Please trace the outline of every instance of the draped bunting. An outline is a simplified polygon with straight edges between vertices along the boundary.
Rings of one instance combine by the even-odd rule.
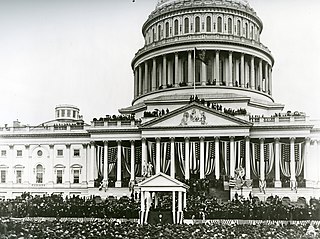
[[[228,141],[220,141],[220,156],[222,160],[223,164],[223,171],[226,173],[224,174],[230,176],[230,142]]]
[[[265,176],[271,175],[270,174],[273,168],[274,162],[274,145],[273,143],[269,143],[264,145],[264,150],[265,158],[264,156],[265,162]]]
[[[131,175],[131,148],[129,147],[122,147],[122,157],[126,171]]]
[[[200,167],[200,147],[199,142],[190,142],[190,151],[189,156],[190,164],[190,171],[192,174],[196,174],[199,173]]]
[[[254,175],[259,178],[260,176],[260,149],[259,147],[260,145],[256,143],[252,143],[251,141],[250,146],[250,158],[251,168]]]
[[[282,173],[285,177],[289,177],[291,176],[290,169],[290,144],[280,143],[280,162],[280,168]]]
[[[111,174],[111,173],[115,168],[116,163],[117,159],[117,151],[118,151],[117,147],[109,147],[108,154],[108,171],[109,169],[108,173]]]
[[[161,172],[166,173],[168,172],[170,165],[171,161],[170,163],[170,143],[166,142],[161,142],[160,145],[160,167]]]
[[[215,166],[215,147],[214,142],[206,142],[205,145],[205,175],[207,176],[211,174],[214,170]]]
[[[297,177],[300,176],[304,165],[305,148],[305,144],[303,143],[298,143],[296,144],[295,145],[295,167],[296,171],[295,172]]]
[[[148,154],[148,162],[152,162],[151,163],[153,167],[152,168],[152,173],[154,176],[155,172],[156,163],[155,154],[155,143],[153,142],[149,142],[148,140],[147,144]]]
[[[102,146],[97,145],[96,148],[96,171],[98,174],[98,178],[104,177],[103,176],[103,169],[102,171],[103,165],[102,166],[103,162],[103,157],[104,147]]]
[[[185,175],[185,159],[184,155],[185,147],[185,143],[183,142],[175,142],[176,151],[175,149],[175,151],[178,158],[179,163],[179,167],[184,177]]]
[[[135,176],[140,176],[141,174],[141,166],[142,150],[142,146],[137,146],[139,147],[135,147]]]

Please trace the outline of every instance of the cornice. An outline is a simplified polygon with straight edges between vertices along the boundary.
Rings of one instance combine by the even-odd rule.
[[[61,133],[57,134],[53,133],[47,134],[48,133],[40,134],[10,134],[0,135],[0,138],[71,138],[78,137],[76,138],[85,137],[90,137],[90,134],[88,133],[73,133],[69,132],[71,133]]]

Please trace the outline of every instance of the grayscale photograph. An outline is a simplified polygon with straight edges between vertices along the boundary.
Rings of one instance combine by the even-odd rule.
[[[94,0],[0,0],[0,239],[87,238],[145,238],[272,239],[303,239],[320,238],[320,70],[320,27],[319,22],[320,0]]]

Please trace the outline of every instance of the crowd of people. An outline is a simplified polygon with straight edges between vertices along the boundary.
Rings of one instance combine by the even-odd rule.
[[[83,221],[63,221],[58,220],[37,222],[33,221],[18,221],[9,219],[2,223],[0,229],[0,239],[6,238],[7,239],[16,238],[20,239],[31,238],[79,238],[77,239],[85,238],[89,239],[98,238],[121,238],[125,239],[134,238],[142,238],[146,239],[157,238],[161,239],[176,238],[186,238],[237,239],[250,239],[257,238],[266,239],[281,238],[299,239],[320,238],[319,233],[319,229],[316,225],[270,224],[272,225],[260,224],[245,225],[228,223],[184,224],[154,224],[140,225],[135,222],[127,221],[122,222],[107,220]]]
[[[145,111],[144,113],[144,117],[160,117],[164,115],[169,113],[169,109],[167,108],[166,110],[162,109],[161,110],[157,109],[155,109],[152,111]]]
[[[100,218],[139,218],[140,203],[127,197],[122,197],[118,199],[111,197],[102,200],[100,197],[92,196],[88,198],[76,196],[68,197],[64,198],[61,194],[57,194],[38,196],[33,196],[28,193],[25,193],[15,199],[3,200],[0,201],[0,215],[5,216],[21,218],[26,217],[73,217],[77,218],[81,217]]]

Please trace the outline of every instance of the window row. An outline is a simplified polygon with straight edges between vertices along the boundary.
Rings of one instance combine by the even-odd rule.
[[[45,173],[44,167],[41,165],[37,165],[36,169],[35,170],[35,182],[40,184],[44,183],[44,179]],[[55,183],[58,184],[62,184],[63,182],[64,169],[56,169],[55,172]],[[81,172],[80,168],[78,169],[72,169],[73,180],[72,183],[76,184],[80,183],[80,176]],[[15,170],[15,182],[16,184],[20,184],[22,183],[22,179],[23,169],[17,169],[19,170]],[[4,184],[5,182],[6,184],[8,179],[7,176],[8,173],[6,169],[1,169],[0,172],[0,183]]]
[[[57,118],[64,117],[69,117],[76,118],[77,114],[77,111],[73,110],[67,110],[61,109],[63,110],[57,110],[56,112],[56,116]]]
[[[73,157],[80,157],[80,149],[73,149]],[[63,149],[59,149],[56,151],[56,155],[59,157],[65,156],[64,155],[64,151]],[[23,155],[23,150],[16,150],[16,154],[15,152],[16,157],[22,157]],[[1,150],[1,154],[0,152],[1,157],[7,157],[7,150]],[[43,153],[42,149],[37,151],[37,156],[40,157],[42,157]]]
[[[181,34],[197,33],[204,32],[215,32],[219,33],[232,34],[250,39],[259,40],[257,27],[252,24],[250,24],[239,19],[235,20],[233,18],[229,17],[225,19],[219,15],[214,22],[211,16],[207,16],[204,21],[201,21],[200,16],[195,16],[193,24],[190,20],[190,17],[185,17],[181,23],[177,18],[173,22],[173,27],[169,22],[165,22],[164,26],[160,24],[156,27],[153,27],[152,30],[149,30],[147,36],[147,45],[155,41],[158,41],[164,38],[167,38]]]

